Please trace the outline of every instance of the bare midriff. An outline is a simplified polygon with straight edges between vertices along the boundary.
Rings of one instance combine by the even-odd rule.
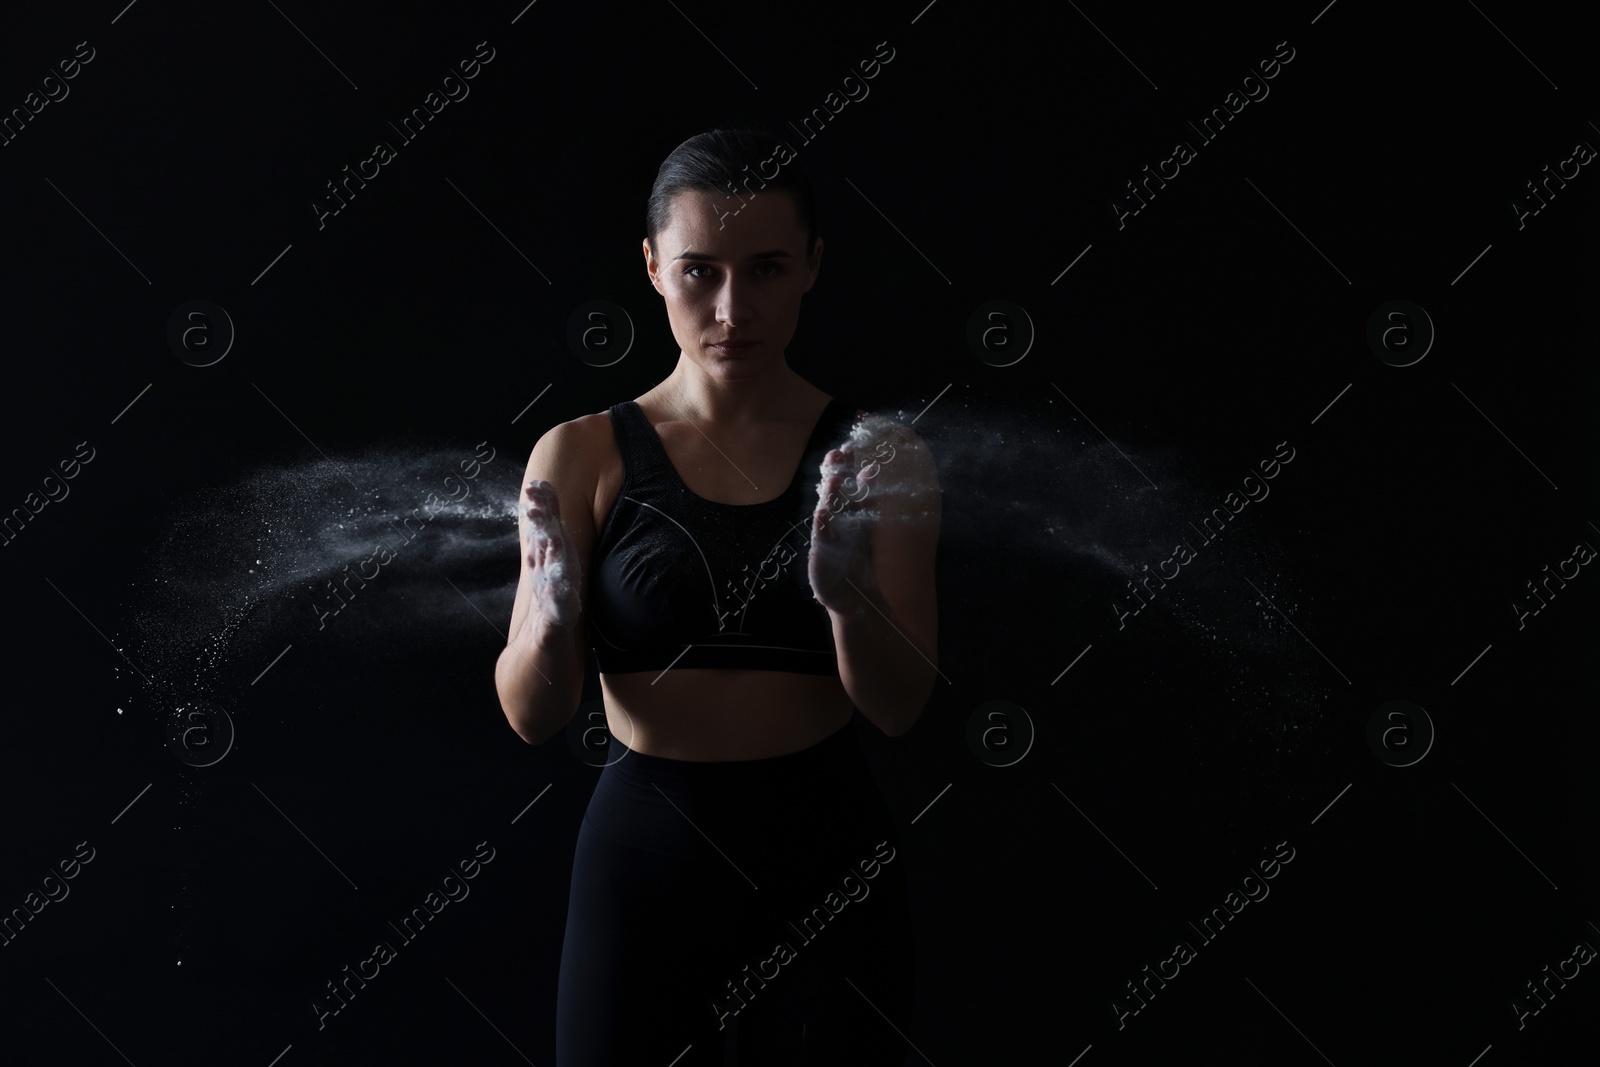
[[[838,676],[774,671],[674,667],[668,670],[601,674],[608,730],[633,751],[679,760],[714,761],[759,759],[796,752],[824,740],[850,720],[854,707]]]

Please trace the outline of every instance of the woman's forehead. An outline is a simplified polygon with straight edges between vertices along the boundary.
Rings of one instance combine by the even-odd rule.
[[[715,192],[683,191],[673,198],[668,229],[676,239],[701,252],[721,251],[741,254],[751,251],[803,243],[804,234],[797,215],[793,197],[780,189],[737,196]]]

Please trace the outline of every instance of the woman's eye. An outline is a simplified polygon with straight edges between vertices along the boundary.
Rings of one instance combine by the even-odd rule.
[[[758,271],[771,267],[771,272],[757,276],[767,278],[773,277],[782,272],[782,267],[775,263],[762,263],[753,268]],[[693,273],[698,270],[711,270],[706,265],[694,264],[684,268],[684,274],[702,281],[702,276]]]

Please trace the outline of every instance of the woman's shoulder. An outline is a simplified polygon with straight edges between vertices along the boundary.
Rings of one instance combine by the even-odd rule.
[[[609,410],[580,415],[553,425],[543,432],[533,446],[530,458],[530,467],[536,465],[544,469],[557,469],[571,477],[581,477],[591,484],[618,454]]]
[[[551,426],[542,433],[535,447],[545,445],[565,451],[572,450],[589,450],[604,430],[608,434],[612,422],[609,410],[584,414]]]
[[[611,426],[609,410],[577,416],[549,427],[538,439],[531,452],[524,480],[541,479],[556,485],[562,501],[563,514],[570,521],[581,512],[590,519],[592,532],[598,530],[621,486],[623,471],[621,457]]]

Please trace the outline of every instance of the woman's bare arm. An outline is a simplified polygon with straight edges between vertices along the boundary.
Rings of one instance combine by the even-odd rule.
[[[592,451],[583,448],[584,428],[575,420],[554,426],[538,440],[528,460],[519,501],[520,575],[507,642],[497,661],[494,679],[503,710],[512,729],[528,744],[541,744],[560,731],[573,716],[581,699],[587,643],[586,624],[572,602],[581,605],[595,537],[592,502],[596,482]],[[571,589],[563,598],[560,587],[547,581],[559,560]],[[563,611],[573,617],[563,626]],[[540,526],[548,536],[534,536]]]

